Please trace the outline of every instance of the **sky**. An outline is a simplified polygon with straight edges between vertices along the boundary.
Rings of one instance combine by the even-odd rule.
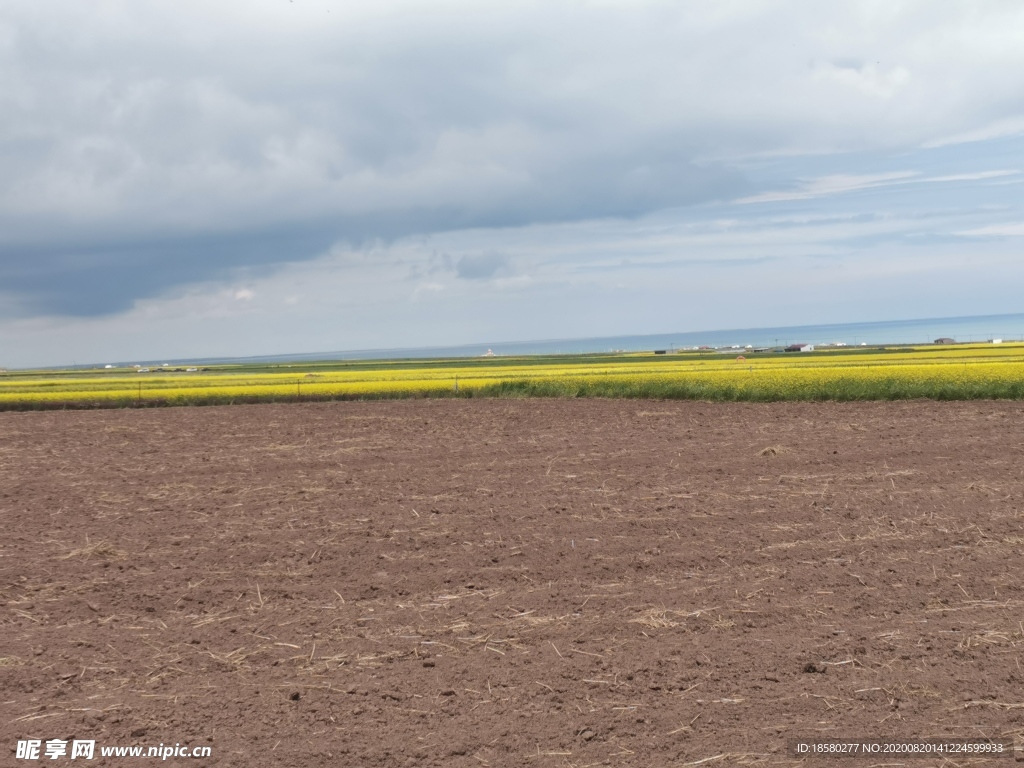
[[[630,0],[457,1],[186,0],[9,0],[0,7],[0,367],[409,347],[1022,312],[1024,224],[1024,5],[1018,2],[719,0],[715,3]]]

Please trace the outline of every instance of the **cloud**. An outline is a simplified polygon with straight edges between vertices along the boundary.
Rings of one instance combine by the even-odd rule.
[[[985,180],[1017,175],[1021,172],[1017,170],[993,170],[969,173],[961,173],[930,177],[921,179],[924,182],[949,182]]]
[[[869,175],[835,175],[804,181],[798,189],[790,191],[771,191],[739,199],[735,201],[742,204],[801,200],[856,191],[905,181],[919,175],[916,171],[901,171]]]
[[[502,254],[492,252],[480,254],[462,256],[456,263],[456,273],[460,278],[472,280],[482,280],[505,274],[509,271],[510,263],[508,257]]]
[[[924,176],[918,171],[904,171],[863,175],[833,175],[802,181],[797,189],[785,191],[772,191],[737,199],[736,204],[761,203],[811,199],[882,187],[912,184],[975,181],[981,181],[1018,175],[1020,171],[1012,170],[992,170],[934,176]]]
[[[997,224],[959,232],[955,233],[962,236],[979,237],[1003,237],[1024,236],[1024,223],[1009,223],[1005,224]]]
[[[815,78],[855,90],[867,95],[883,99],[890,99],[895,96],[910,83],[910,73],[905,67],[899,66],[886,69],[879,67],[876,63],[840,61],[823,63],[816,66],[814,73]]]
[[[47,242],[21,243],[0,243],[0,286],[20,299],[19,311],[32,315],[93,316],[127,311],[138,299],[168,294],[188,285],[213,280],[231,280],[241,272],[260,272],[290,261],[308,259],[326,251],[335,238],[320,225],[303,230],[293,226],[270,231],[255,225],[247,231],[183,236],[177,233],[95,241],[71,242],[67,232],[58,232]],[[0,305],[0,316],[9,306]]]
[[[916,148],[1013,134],[1021,126],[1019,95],[1024,88],[1024,48],[1016,44],[1024,10],[1014,3],[982,3],[940,11],[924,0],[884,6],[869,2],[824,4],[792,0],[704,5],[660,2],[493,2],[386,0],[374,3],[297,2],[142,3],[112,0],[100,12],[75,0],[9,3],[0,26],[0,280],[0,316],[101,316],[127,312],[147,298],[175,296],[212,281],[234,286],[316,259],[338,244],[357,249],[450,232],[492,232],[492,240],[471,253],[498,253],[508,232],[545,224],[635,220],[665,210],[703,211],[725,200],[752,203],[815,199],[974,172],[980,166],[909,172],[901,157]],[[466,255],[455,273],[470,281],[504,276],[508,266]],[[805,159],[843,156],[874,157],[877,167],[828,168]]]
[[[1024,116],[1014,116],[1007,118],[1000,119],[982,127],[949,136],[944,136],[924,143],[924,148],[935,148],[958,144],[981,142],[1024,134]]]
[[[413,290],[412,297],[415,301],[416,300],[422,297],[440,293],[446,290],[443,284],[436,282],[426,282],[418,284]]]
[[[1015,237],[958,238],[947,234],[1024,220],[1024,210],[1008,208],[1005,188],[972,186],[971,206],[947,209],[921,197],[901,206],[902,188],[880,186],[861,195],[818,198],[792,208],[726,205],[662,211],[636,218],[537,224],[499,230],[463,229],[353,247],[337,246],[324,255],[230,281],[213,280],[163,297],[140,300],[122,315],[79,318],[38,318],[0,321],[0,366],[13,367],[92,361],[107,362],[395,348],[532,339],[593,336],[1010,312],[1019,305],[1016,289],[1024,273]],[[479,280],[458,279],[456,265],[461,255],[509,254],[518,274]],[[959,198],[964,189],[949,183],[920,187]],[[232,299],[243,286],[258,296],[252,302]]]

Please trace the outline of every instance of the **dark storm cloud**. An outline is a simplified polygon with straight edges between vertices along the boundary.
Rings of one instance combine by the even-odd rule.
[[[752,195],[736,157],[761,153],[820,153],[853,147],[900,146],[976,128],[962,119],[976,101],[994,126],[1018,103],[1016,79],[958,90],[955,101],[944,87],[952,59],[959,78],[972,78],[966,43],[912,7],[880,29],[857,3],[844,12],[811,3],[687,6],[665,3],[437,3],[233,2],[108,2],[100,9],[70,0],[8,3],[0,20],[0,281],[0,313],[100,315],[191,284],[317,257],[336,241],[354,244],[462,229],[516,227],[540,223],[641,216],[656,210]],[[963,39],[971,43],[1013,27],[1013,6],[987,5]],[[921,41],[931,35],[945,41],[934,57]],[[826,39],[821,30],[847,29],[842,39]]]
[[[323,252],[334,241],[330,235],[305,229],[256,232],[217,237],[166,237],[155,240],[113,243],[74,247],[27,246],[0,251],[0,285],[7,294],[19,297],[18,306],[9,308],[0,307],[0,316],[11,314],[12,309],[29,314],[59,314],[79,316],[103,315],[130,309],[134,300],[163,294],[177,286],[219,278],[230,279],[238,269],[257,274],[264,268]]]
[[[734,195],[745,189],[738,174],[714,164],[696,164],[673,131],[639,125],[583,94],[558,98],[538,87],[537,73],[511,73],[524,44],[478,18],[482,40],[427,19],[435,34],[407,35],[394,18],[365,21],[365,36],[338,27],[334,41],[315,29],[239,30],[240,41],[216,40],[217,33],[197,33],[203,14],[162,20],[141,6],[120,6],[114,23],[83,17],[81,34],[27,10],[12,24],[3,54],[19,87],[6,93],[9,121],[0,135],[0,288],[9,312],[86,315],[116,312],[182,285],[229,276],[233,270],[310,259],[337,241],[354,243],[463,228],[520,226],[532,223],[640,215],[650,210]],[[161,20],[169,25],[168,35],[157,35]]]
[[[18,296],[17,312],[34,314],[99,315],[127,310],[135,300],[161,295],[178,286],[230,277],[239,270],[261,268],[314,258],[339,241],[355,246],[377,240],[392,240],[406,235],[472,228],[497,228],[600,217],[630,217],[653,209],[698,202],[710,196],[724,196],[745,189],[735,174],[720,169],[695,167],[675,159],[640,156],[591,165],[583,161],[566,162],[561,168],[541,169],[525,189],[491,200],[468,200],[462,205],[421,205],[393,211],[373,211],[361,216],[321,216],[314,220],[272,222],[253,221],[248,227],[225,233],[202,233],[185,236],[158,226],[153,233],[141,232],[124,238],[94,225],[74,238],[75,228],[50,234],[37,230],[21,231],[22,240],[0,244],[0,291]],[[473,259],[469,257],[457,266],[460,277],[487,277]],[[8,316],[16,307],[11,305],[0,313]],[[125,229],[139,229],[129,222]]]

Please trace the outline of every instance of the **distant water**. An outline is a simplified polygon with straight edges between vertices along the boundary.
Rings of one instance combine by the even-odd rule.
[[[702,346],[717,347],[741,346],[766,347],[798,343],[821,344],[842,342],[848,345],[911,344],[932,343],[936,338],[949,337],[958,342],[977,342],[995,339],[1024,340],[1024,314],[998,315],[860,323],[681,332],[662,334],[537,341],[499,342],[442,347],[380,349],[232,358],[231,362],[275,363],[320,360],[346,360],[454,357],[476,357],[490,351],[501,356],[595,353],[622,351],[669,350]],[[226,362],[225,357],[162,362],[188,363]]]

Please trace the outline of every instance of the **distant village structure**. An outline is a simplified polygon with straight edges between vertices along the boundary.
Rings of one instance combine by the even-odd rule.
[[[942,337],[935,339],[934,344],[954,344],[956,343],[954,339],[949,337]]]

